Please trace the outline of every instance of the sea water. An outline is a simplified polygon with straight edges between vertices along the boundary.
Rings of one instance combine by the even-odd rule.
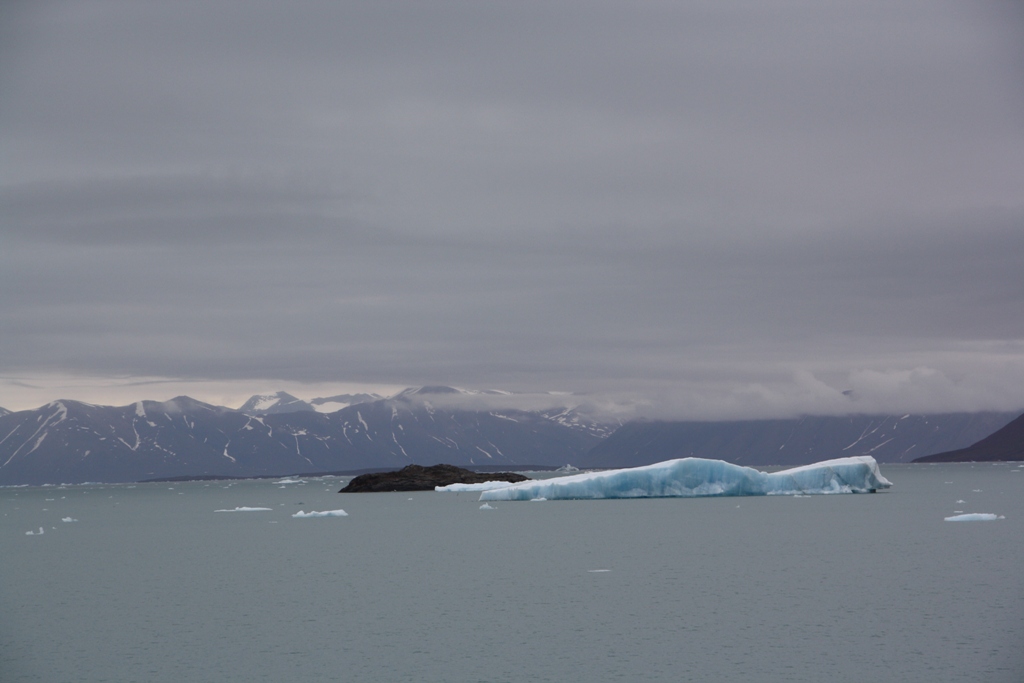
[[[195,681],[923,681],[1020,682],[1024,677],[1024,469],[1017,464],[882,465],[894,488],[879,494],[695,499],[493,502],[484,510],[476,493],[337,494],[345,480],[332,478],[285,484],[270,480],[0,489],[0,681]],[[946,516],[987,512],[1005,519],[951,523]],[[292,516],[344,509],[348,516]]]

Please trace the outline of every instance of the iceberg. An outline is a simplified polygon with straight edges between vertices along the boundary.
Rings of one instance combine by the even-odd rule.
[[[549,499],[581,499],[671,497],[741,496],[852,493],[868,493],[891,487],[891,483],[882,476],[875,460],[868,455],[830,460],[772,473],[768,473],[718,460],[695,458],[676,459],[641,467],[579,474],[543,480],[533,480],[481,492],[480,501]]]
[[[314,518],[337,517],[341,517],[348,516],[348,513],[342,509],[336,509],[338,510],[320,511],[311,511],[309,512],[299,511],[291,516],[294,518]]]

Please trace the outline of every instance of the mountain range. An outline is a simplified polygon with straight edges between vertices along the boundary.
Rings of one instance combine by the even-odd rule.
[[[468,392],[447,387],[420,387],[387,398],[371,395],[346,395],[304,401],[283,392],[253,397],[239,409],[211,405],[184,396],[165,401],[143,401],[116,408],[60,399],[33,410],[0,413],[0,485],[117,482],[180,477],[245,477],[401,468],[409,464],[430,465],[444,463],[479,469],[516,469],[573,464],[581,468],[634,466],[691,455],[747,464],[801,464],[845,455],[870,454],[881,462],[905,462],[916,456],[964,448],[1011,422],[1016,413],[963,413],[919,416],[827,417],[729,422],[674,422],[636,421],[623,424],[592,419],[567,400],[564,406],[540,409],[498,409],[504,392]],[[465,398],[487,400],[466,403]]]
[[[245,404],[246,411],[215,406],[182,396],[164,402],[144,401],[121,407],[99,406],[68,400],[55,401],[34,410],[16,412],[0,417],[0,485],[91,482],[120,482],[183,476],[243,477],[401,467],[411,463],[505,468],[524,465],[556,465],[578,460],[611,429],[585,419],[569,409],[546,411],[452,409],[432,403],[448,391],[425,388],[406,391],[392,398],[359,403],[325,414],[292,402],[286,393],[279,402],[256,396]],[[282,403],[297,408],[289,412],[276,412]]]

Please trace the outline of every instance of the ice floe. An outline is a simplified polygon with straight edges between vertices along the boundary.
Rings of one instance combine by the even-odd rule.
[[[456,483],[444,486],[436,486],[434,490],[438,492],[477,492],[510,486],[512,482],[502,481],[488,481],[486,482],[470,484]]]
[[[479,508],[479,509],[484,510],[491,510],[496,509],[487,503],[483,503]]]
[[[887,488],[893,485],[882,476],[874,459],[868,455],[826,461],[772,473],[767,473],[722,461],[697,458],[676,459],[641,467],[580,474],[543,480],[532,480],[482,492],[479,500],[530,500],[542,497],[549,499],[573,499],[783,495],[808,494],[865,493]]]
[[[314,511],[306,512],[301,510],[291,516],[294,518],[315,518],[338,517],[344,517],[349,515],[344,509],[336,509],[338,510],[320,511]]]
[[[267,511],[271,511],[273,508],[261,507],[237,507],[233,509],[223,509],[215,510],[215,512],[244,512]]]
[[[1005,516],[988,513],[966,513],[943,518],[946,521],[952,522],[969,521],[992,521],[1001,519],[1005,519]]]
[[[25,535],[30,536],[38,535],[42,535],[45,533],[43,527],[39,527],[39,528],[38,532],[32,531],[27,531],[26,530]]]
[[[61,521],[67,523],[78,522],[78,520],[74,518],[70,517],[63,517]]]

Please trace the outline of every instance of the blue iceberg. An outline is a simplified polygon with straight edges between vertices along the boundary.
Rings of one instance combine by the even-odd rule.
[[[831,460],[772,473],[768,473],[718,460],[695,458],[676,459],[641,467],[586,473],[543,480],[533,480],[481,492],[480,501],[549,499],[578,499],[781,495],[851,493],[868,493],[891,487],[891,483],[882,476],[875,460],[868,455]]]

